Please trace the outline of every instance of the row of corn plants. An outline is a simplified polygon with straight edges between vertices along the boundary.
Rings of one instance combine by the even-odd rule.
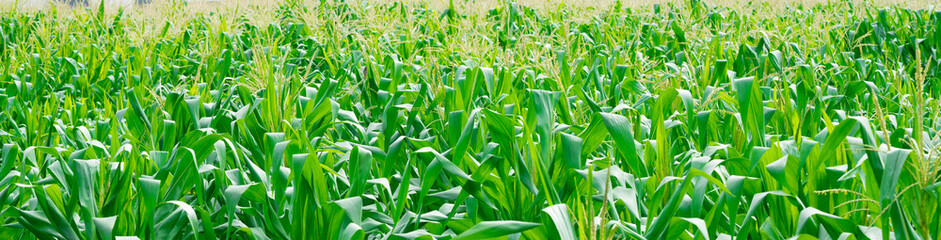
[[[187,12],[185,2],[172,2],[155,18],[130,10],[107,11],[104,5],[83,8],[2,12],[0,25],[0,239],[734,239],[938,239],[941,235],[941,115],[941,12],[897,6],[879,7],[842,2],[787,6],[783,10],[760,4],[735,9],[694,0],[626,9],[619,1],[604,10],[561,5],[542,10],[506,0],[478,12],[451,1],[442,9],[422,3],[374,3],[370,1],[286,1],[270,8],[252,7],[232,12]]]

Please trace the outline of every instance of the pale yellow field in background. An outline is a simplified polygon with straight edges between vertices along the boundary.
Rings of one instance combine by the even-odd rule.
[[[760,0],[756,1],[736,0],[705,0],[707,4],[718,5],[737,9],[765,5],[775,9],[783,9],[788,5],[798,4],[839,3],[867,4],[879,7],[892,6],[899,6],[916,9],[932,9],[941,10],[936,7],[941,5],[941,0]],[[559,7],[561,3],[570,8],[581,8],[591,10],[603,10],[608,9],[614,4],[615,0],[517,0],[519,4],[545,10]],[[210,11],[222,8],[229,8],[250,6],[271,7],[282,1],[274,0],[189,0],[186,8],[196,11]],[[50,5],[55,5],[60,9],[74,8],[62,3],[53,3],[53,0],[0,0],[0,4],[5,12],[14,8],[21,10],[43,10],[48,9]],[[128,9],[132,9],[148,11],[158,10],[171,3],[175,0],[152,0],[152,3],[143,5],[135,4],[136,0],[104,0],[108,8],[117,8],[122,6]],[[497,0],[454,0],[455,5],[464,10],[487,10],[505,1]],[[368,2],[374,4],[381,3],[402,2],[414,4],[423,3],[435,9],[446,9],[449,0],[406,0],[402,1],[390,0],[369,0],[359,2]],[[686,1],[678,0],[622,0],[622,6],[632,8],[647,7],[657,4],[682,4]],[[92,5],[96,5],[100,0],[86,0]]]

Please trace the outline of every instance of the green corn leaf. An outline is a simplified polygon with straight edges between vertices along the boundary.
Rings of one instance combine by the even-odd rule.
[[[486,239],[504,236],[511,234],[518,233],[540,226],[540,224],[534,223],[514,221],[488,221],[484,222],[481,222],[451,239],[457,240],[470,239]]]
[[[555,230],[558,234],[558,239],[567,240],[573,240],[577,239],[574,231],[571,219],[568,212],[568,207],[564,204],[558,204],[543,209],[543,211],[549,215],[549,218],[554,225]]]

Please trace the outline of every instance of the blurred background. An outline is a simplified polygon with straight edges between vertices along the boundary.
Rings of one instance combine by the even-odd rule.
[[[0,4],[4,4],[6,9],[12,7],[23,9],[45,9],[52,5],[56,5],[60,8],[67,7],[97,6],[102,1],[110,8],[146,8],[162,4],[177,4],[184,2],[193,7],[201,8],[207,5],[220,6],[251,5],[274,5],[285,1],[272,0],[0,0]],[[876,6],[903,6],[907,8],[933,8],[941,4],[941,0],[760,0],[756,1],[740,0],[709,0],[705,2],[732,7],[747,7],[757,5],[768,5],[782,7],[792,3],[814,4],[819,3],[839,3],[868,4]],[[591,8],[605,8],[614,4],[615,0],[519,0],[518,3],[533,7],[555,7],[561,4]],[[467,7],[481,7],[488,8],[506,1],[504,0],[454,0],[455,5],[461,5]],[[622,5],[626,7],[667,3],[672,2],[682,2],[684,1],[656,0],[622,0]],[[434,6],[446,7],[449,0],[405,0],[400,2],[414,3],[419,2]],[[396,2],[392,0],[370,0],[365,2]]]

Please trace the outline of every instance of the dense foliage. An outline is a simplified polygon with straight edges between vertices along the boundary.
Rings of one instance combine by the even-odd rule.
[[[185,7],[170,5],[156,17],[97,8],[35,12],[7,11],[0,18],[0,238],[5,239],[544,239],[871,239],[939,239],[941,230],[938,207],[941,188],[941,67],[941,11],[836,3],[776,8],[760,4],[734,9],[694,1],[632,8],[616,5],[596,10],[567,6],[543,10],[505,1],[486,11],[455,7],[454,3],[440,9],[417,3],[326,2],[314,3],[290,1],[267,10],[257,7],[237,12],[188,12]]]

